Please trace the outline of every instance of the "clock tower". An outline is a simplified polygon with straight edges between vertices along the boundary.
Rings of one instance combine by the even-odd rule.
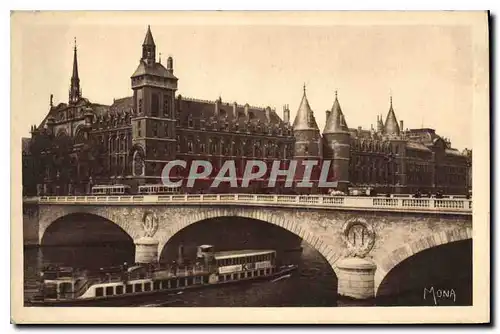
[[[175,159],[176,140],[174,102],[178,79],[173,75],[173,59],[169,56],[166,69],[160,62],[156,62],[156,47],[149,25],[142,47],[142,55],[137,68],[131,77],[131,83],[133,91],[133,101],[134,115],[131,121],[132,125],[132,143],[134,148],[132,164],[132,174],[137,180],[139,184],[150,183],[160,183],[162,169],[168,161]]]

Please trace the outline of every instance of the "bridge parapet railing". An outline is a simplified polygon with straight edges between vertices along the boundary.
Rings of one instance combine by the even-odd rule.
[[[223,204],[228,202],[233,203],[276,204],[297,206],[302,205],[314,207],[343,207],[347,208],[399,210],[403,211],[412,210],[420,210],[434,212],[465,212],[470,213],[472,209],[472,200],[466,199],[405,198],[358,197],[354,196],[332,196],[310,195],[279,195],[257,194],[200,194],[186,195],[140,195],[110,196],[43,196],[36,198],[26,198],[25,201],[31,201],[35,200],[40,203],[69,204],[85,204],[110,203],[114,204],[125,203],[218,203]]]
[[[435,199],[434,202],[434,207],[437,208],[444,208],[463,209],[464,207],[464,201],[451,200],[445,199]]]
[[[277,203],[293,203],[298,202],[298,200],[297,196],[289,195],[278,195],[277,198]]]
[[[325,204],[342,205],[344,204],[344,197],[326,196],[325,195],[322,199],[324,205]]]
[[[233,194],[220,194],[222,195],[218,195],[220,201],[236,201],[237,199],[237,195]]]
[[[259,202],[275,202],[275,198],[276,199],[274,195],[256,195],[256,200]]]
[[[316,196],[312,196],[302,195],[303,196],[299,196],[299,203],[304,203],[315,204],[320,203],[320,197]]]
[[[399,199],[395,198],[373,198],[373,206],[386,206],[395,207],[399,205]]]
[[[205,201],[217,201],[217,195],[213,194],[208,194],[210,195],[202,195],[202,200]]]
[[[202,200],[202,196],[200,195],[190,195],[186,197],[187,201],[200,201]]]
[[[408,207],[427,208],[431,206],[431,203],[429,199],[419,199],[411,198],[409,199],[403,199],[401,200],[403,208],[404,207]]]
[[[240,201],[253,201],[257,200],[257,197],[253,195],[249,194],[237,194],[237,200]]]

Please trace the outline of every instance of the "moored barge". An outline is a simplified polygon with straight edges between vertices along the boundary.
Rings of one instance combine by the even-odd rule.
[[[297,269],[296,265],[277,266],[275,250],[240,250],[215,252],[213,245],[203,245],[198,247],[196,259],[193,264],[183,264],[179,263],[170,265],[152,264],[137,264],[129,267],[125,265],[119,267],[102,269],[97,273],[93,273],[86,270],[79,270],[69,267],[56,267],[48,268],[41,273],[40,292],[29,302],[33,306],[107,306],[127,305],[131,301],[135,301],[153,296],[165,295],[166,296],[185,290],[220,286],[226,284],[232,284],[258,280],[272,279],[286,275]]]

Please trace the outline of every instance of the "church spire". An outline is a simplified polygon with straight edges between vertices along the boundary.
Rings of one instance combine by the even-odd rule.
[[[77,103],[81,96],[80,81],[78,71],[77,50],[76,38],[75,36],[74,43],[74,49],[73,66],[69,96],[69,102],[72,103]]]

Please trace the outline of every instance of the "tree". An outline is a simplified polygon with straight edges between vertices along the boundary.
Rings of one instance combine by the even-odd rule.
[[[51,149],[52,155],[52,163],[57,174],[56,175],[59,184],[65,184],[69,183],[70,179],[71,154],[73,151],[73,140],[68,136],[63,134],[53,138],[52,143]]]

